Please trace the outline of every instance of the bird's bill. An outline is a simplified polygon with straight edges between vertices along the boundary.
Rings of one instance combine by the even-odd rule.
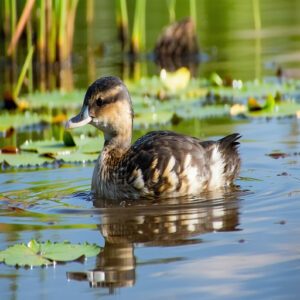
[[[88,107],[87,105],[83,105],[83,106],[80,113],[72,118],[68,120],[65,126],[66,129],[70,129],[83,126],[90,123],[92,120],[92,119],[89,115]]]

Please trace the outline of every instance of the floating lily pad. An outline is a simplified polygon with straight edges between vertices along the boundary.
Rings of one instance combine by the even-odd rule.
[[[285,101],[278,103],[274,103],[273,105],[269,106],[266,104],[262,106],[257,106],[257,109],[253,109],[253,106],[249,109],[246,105],[236,104],[231,107],[230,111],[231,115],[238,115],[240,114],[245,115],[252,118],[259,117],[277,117],[294,116],[298,116],[298,114],[300,110],[300,103],[294,102],[296,101]]]
[[[72,261],[77,259],[83,256],[88,257],[96,256],[101,250],[101,248],[94,244],[90,244],[86,243],[82,244],[71,244],[67,242],[57,243],[53,243],[49,241],[45,243],[41,243],[34,240],[31,240],[27,245],[23,244],[18,244],[10,247],[5,250],[0,251],[0,262],[3,262],[8,265],[13,266],[40,266],[53,264],[53,261],[60,262]]]
[[[72,138],[76,145],[74,146],[66,146],[64,141],[49,140],[43,141],[28,141],[20,146],[21,151],[15,154],[0,153],[0,164],[3,170],[9,167],[26,168],[39,167],[44,165],[53,164],[55,167],[57,162],[59,166],[64,163],[87,163],[95,161],[98,157],[103,145],[104,140],[102,136],[96,137],[89,137],[81,136]]]
[[[54,91],[46,93],[41,93],[37,92],[33,94],[27,95],[26,99],[29,105],[29,107],[34,108],[46,107],[51,108],[60,108],[75,109],[81,106],[85,92],[85,90],[73,90],[75,91],[68,92]]]
[[[300,103],[299,103],[292,101],[285,101],[273,105],[275,106],[271,109],[264,109],[256,111],[250,112],[248,112],[249,116],[252,117],[277,117],[292,116],[296,116],[297,112],[300,111]]]
[[[100,247],[94,244],[90,244],[86,243],[82,244],[71,244],[67,242],[61,243],[53,243],[49,241],[45,243],[37,243],[39,247],[38,251],[44,257],[53,261],[71,261],[77,259],[82,256],[89,257],[96,256],[100,251]]]
[[[28,153],[20,152],[22,153],[12,154],[6,154],[0,153],[0,164],[3,164],[7,166],[16,167],[36,166],[40,166],[44,164],[45,163],[49,163],[53,162],[53,159],[45,157],[40,156],[35,153]]]
[[[35,142],[31,141],[26,141],[24,144],[20,146],[20,149],[23,150],[31,152],[35,152],[39,154],[45,154],[47,153],[55,155],[64,154],[69,154],[76,151],[76,146],[70,147],[65,145],[63,141],[57,141],[53,139],[52,140],[36,141]]]
[[[52,264],[50,263],[52,262],[42,256],[33,251],[32,249],[24,244],[18,244],[20,245],[15,245],[3,251],[0,251],[0,262],[3,262],[8,265],[13,266],[40,266]]]
[[[67,142],[70,146],[65,145],[66,141],[57,141],[53,139],[52,140],[38,141],[26,141],[20,148],[22,150],[34,152],[41,154],[51,154],[56,157],[57,156],[64,156],[74,154],[75,152],[85,154],[98,154],[103,146],[104,140],[102,136],[94,137],[84,137],[86,136],[74,137],[71,136]],[[72,142],[70,139],[72,137]]]
[[[81,152],[87,154],[98,154],[103,147],[104,142],[104,138],[103,135],[99,135],[95,137],[87,137],[83,135],[82,135],[79,137],[74,136],[74,140],[80,151]]]
[[[26,126],[31,126],[35,124],[40,124],[45,122],[47,123],[51,123],[51,115],[41,114],[30,112],[26,111],[28,112],[22,113],[18,112],[16,113],[10,113],[6,112],[1,114],[0,131],[4,131],[10,128],[22,128]]]
[[[78,152],[74,152],[68,155],[62,154],[55,155],[55,159],[60,160],[61,160],[66,163],[78,163],[76,162],[85,163],[83,164],[88,163],[95,161],[98,158],[99,154],[89,154],[83,153],[76,151]]]

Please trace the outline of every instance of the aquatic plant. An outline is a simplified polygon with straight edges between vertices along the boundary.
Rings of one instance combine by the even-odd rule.
[[[38,79],[42,82],[41,87],[46,87],[45,81],[47,77],[46,70],[48,71],[52,69],[51,65],[58,62],[61,68],[71,65],[65,61],[70,61],[70,56],[72,52],[74,30],[75,18],[78,0],[51,0],[47,1],[41,0],[36,1],[34,0],[18,1],[14,0],[10,1],[6,0],[3,4],[3,13],[0,17],[3,17],[3,28],[6,60],[13,60],[12,69],[16,64],[16,54],[19,48],[20,41],[24,36],[27,41],[27,57],[29,61],[22,62],[23,67],[16,86],[16,76],[9,76],[11,83],[12,89],[19,92],[26,75],[22,73],[25,68],[28,72],[29,81],[28,90],[32,91],[33,87],[32,64],[33,59],[37,58],[40,75]],[[36,49],[35,55],[31,55],[32,48]],[[19,94],[11,91],[11,94],[15,97]],[[16,73],[14,68],[12,72]],[[22,77],[22,82],[19,81]]]
[[[127,5],[126,0],[118,0],[117,3],[116,17],[117,23],[117,27],[119,38],[121,42],[122,50],[127,52],[128,44],[129,30],[128,26],[129,26],[128,20]]]
[[[133,29],[131,38],[130,51],[131,54],[135,55],[139,53],[144,51],[146,46],[145,37],[146,32],[145,27],[145,16],[146,4],[146,0],[140,0],[135,2],[135,9],[134,18]]]
[[[82,243],[84,244],[72,244],[68,242],[52,243],[54,242],[49,241],[42,243],[35,240],[31,240],[26,244],[16,244],[10,247],[5,250],[0,251],[0,262],[3,262],[8,265],[13,266],[24,267],[43,266],[54,265],[58,262],[62,262],[73,261],[81,257],[90,257],[95,256],[101,251],[100,247],[94,244]]]

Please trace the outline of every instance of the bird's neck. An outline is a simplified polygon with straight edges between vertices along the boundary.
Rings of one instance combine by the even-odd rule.
[[[128,150],[131,144],[132,136],[132,127],[128,129],[120,130],[116,132],[105,132],[104,135],[105,140],[104,147],[106,149],[111,149]]]
[[[125,136],[115,135],[117,136],[109,137],[105,136],[105,140],[104,147],[101,153],[99,162],[100,174],[101,177],[104,183],[106,181],[111,181],[114,176],[115,176],[115,172],[124,158],[124,156],[129,149],[131,144],[131,131],[129,135]]]

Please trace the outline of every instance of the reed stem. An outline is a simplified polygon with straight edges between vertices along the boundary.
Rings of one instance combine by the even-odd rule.
[[[27,22],[30,17],[32,11],[33,5],[34,7],[35,0],[27,0],[21,16],[19,20],[16,29],[15,26],[12,32],[12,36],[11,41],[8,48],[7,53],[8,56],[12,55],[13,52],[17,45],[19,39],[25,27]]]
[[[176,0],[167,0],[167,4],[169,15],[169,22],[172,23],[176,20],[176,9],[175,11],[176,4]]]
[[[94,19],[94,0],[86,0],[86,21],[89,26],[93,21]]]
[[[256,31],[260,31],[261,29],[261,20],[260,9],[260,5],[259,0],[252,0],[253,10],[254,26]]]
[[[23,84],[26,73],[32,60],[32,58],[34,51],[34,46],[31,46],[26,57],[24,64],[21,70],[21,72],[17,81],[17,83],[13,92],[13,96],[16,100],[20,92],[22,84]]]
[[[65,41],[66,35],[66,17],[67,1],[63,1],[59,0],[61,1],[57,1],[58,5],[58,21],[59,25],[58,30],[58,44],[59,60],[61,64],[64,60],[66,56],[66,53],[67,41]]]
[[[129,24],[128,20],[127,5],[126,0],[118,0],[117,5],[118,3],[117,12],[117,25],[119,36],[121,42],[123,52],[124,50],[125,52],[128,45],[128,24]]]
[[[32,26],[30,18],[27,23],[26,29],[27,37],[27,48],[28,54],[33,47],[32,40]],[[29,63],[28,70],[28,89],[29,93],[32,93],[33,91],[33,73],[32,62],[32,58]]]
[[[49,37],[48,44],[48,62],[52,64],[53,63],[55,62],[57,54],[56,47],[57,31],[58,25],[57,27],[57,22],[56,5],[55,1],[50,1],[51,5],[51,6],[49,9],[49,14],[48,19],[47,21],[50,27]]]
[[[5,36],[6,38],[9,37],[10,31],[10,2],[9,0],[5,0],[4,5],[4,23],[3,27]]]
[[[131,44],[131,53],[133,54],[137,54],[144,51],[145,49],[145,18],[146,0],[138,0],[140,1],[136,1],[133,30]]]
[[[195,25],[195,28],[197,28],[197,13],[196,4],[196,0],[190,0],[190,15]]]
[[[46,48],[45,41],[46,36],[45,31],[45,16],[46,18],[45,9],[45,1],[43,0],[39,0],[39,9],[40,13],[39,18],[38,37],[38,42],[37,42],[39,58],[40,59],[40,63],[45,63],[45,46]]]
[[[69,0],[69,6],[67,10],[67,14],[66,31],[66,38],[67,42],[66,53],[65,52],[66,57],[64,58],[70,58],[71,53],[72,51],[73,41],[74,31],[75,21],[76,11],[78,3],[78,0]]]
[[[10,4],[11,6],[11,15],[10,22],[11,20],[10,28],[10,32],[11,38],[15,35],[16,23],[16,17],[17,19],[16,12],[16,0],[11,0]],[[15,46],[13,49],[12,47],[11,53],[10,55],[14,56],[16,50]]]

